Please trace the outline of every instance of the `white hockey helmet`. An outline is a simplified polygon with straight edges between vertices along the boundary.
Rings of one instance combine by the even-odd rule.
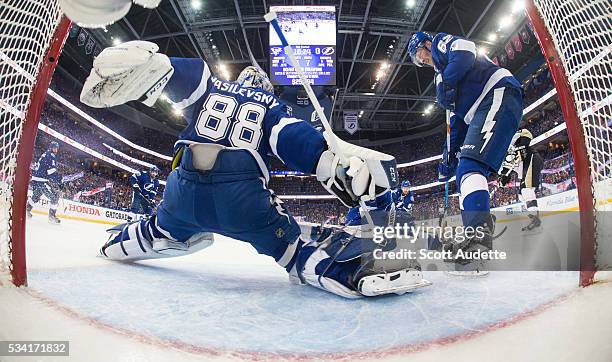
[[[236,82],[242,86],[248,88],[259,88],[271,93],[273,93],[274,89],[266,73],[261,69],[254,66],[248,66],[242,70],[238,77],[237,76]]]

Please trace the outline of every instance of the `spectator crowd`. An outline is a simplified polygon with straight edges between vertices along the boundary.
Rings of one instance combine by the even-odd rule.
[[[130,208],[132,193],[128,180],[129,173],[99,160],[88,154],[62,143],[58,157],[59,171],[64,176],[83,173],[82,177],[65,183],[63,190],[64,197],[95,205],[124,210]],[[89,148],[114,159],[136,170],[148,168],[114,154],[104,143],[133,158],[156,165],[160,168],[160,179],[166,179],[170,171],[170,162],[140,151],[133,149],[52,100],[47,100],[40,119],[42,123]],[[58,81],[56,76],[51,87],[62,96],[108,127],[135,143],[160,153],[170,155],[175,138],[156,130],[142,127],[108,110],[89,108],[79,102],[77,89],[65,81]],[[285,206],[301,220],[313,222],[328,222],[341,223],[347,210],[337,200],[323,199],[284,199]],[[372,148],[394,155],[400,163],[414,161],[439,154],[446,136],[444,132],[413,140],[400,142]],[[544,150],[545,169],[557,171],[543,173],[542,183],[555,185],[573,178],[572,158],[566,145],[559,144]],[[314,177],[303,175],[272,175],[269,186],[278,195],[328,195],[324,189]],[[413,213],[419,219],[436,217],[444,203],[444,184],[416,191]],[[523,121],[523,126],[530,130],[535,138],[564,120],[557,101],[551,100],[537,113]],[[437,182],[437,160],[426,163],[399,169],[400,180],[409,180],[413,186]],[[526,84],[525,105],[530,104],[553,88],[548,70],[543,69]],[[518,202],[519,189],[516,184],[505,187],[498,186],[494,176],[491,181],[491,207],[498,207]],[[39,131],[35,149],[35,161],[47,148],[48,143],[55,138]],[[449,199],[449,211],[454,214],[459,212],[457,193],[452,185]],[[112,185],[103,191],[90,196],[84,196],[83,192]],[[271,165],[273,170],[286,169],[276,160]]]

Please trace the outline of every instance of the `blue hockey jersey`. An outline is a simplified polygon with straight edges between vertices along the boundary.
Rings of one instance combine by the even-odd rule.
[[[523,90],[520,82],[506,69],[498,67],[485,55],[478,54],[474,43],[463,38],[444,33],[438,33],[433,39],[431,51],[436,73],[435,79],[437,93],[443,91],[444,87],[454,89],[456,93],[454,107],[454,113],[467,124],[469,125],[479,105],[487,94],[493,89],[503,87],[511,87]]]
[[[260,89],[244,88],[236,83],[222,80],[212,75],[207,64],[202,59],[188,58],[170,58],[174,73],[164,90],[177,109],[181,109],[188,123],[187,127],[180,133],[177,145],[186,144],[193,142],[204,143],[212,143],[251,150],[268,166],[270,155],[275,155],[290,168],[307,173],[314,173],[320,155],[327,147],[322,135],[309,124],[299,119],[291,118],[286,111],[286,107],[276,96]]]
[[[62,178],[60,173],[58,172],[56,162],[56,154],[49,150],[42,154],[37,162],[34,166],[32,170],[32,181],[43,182],[50,182],[60,183]]]
[[[392,196],[390,191],[389,191],[379,196],[374,200],[371,200],[364,203],[368,211],[389,211],[391,204],[392,200]],[[349,209],[346,215],[345,223],[347,226],[360,225],[367,223],[361,216],[361,206],[357,206]]]
[[[159,184],[158,178],[152,179],[147,170],[133,174],[129,179],[130,183],[135,191],[140,191],[145,197],[153,198],[157,196],[157,192]]]
[[[408,194],[404,195],[401,189],[397,189],[392,191],[392,198],[397,210],[410,211],[414,202],[414,196],[412,191],[409,191]]]

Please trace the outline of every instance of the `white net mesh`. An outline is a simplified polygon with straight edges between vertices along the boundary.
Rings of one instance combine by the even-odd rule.
[[[612,240],[609,212],[612,208],[612,30],[612,3],[608,0],[534,0],[535,5],[543,20],[563,64],[575,104],[579,120],[583,128],[594,196],[593,205],[596,211],[595,239],[596,253],[596,264],[599,269],[609,268],[612,260],[611,246]]]
[[[61,13],[56,0],[0,0],[0,166],[0,280],[8,277],[10,270],[13,266],[11,260],[11,217],[14,176],[16,167],[29,167],[29,165],[17,165],[17,151],[22,132],[22,128],[31,99],[33,90],[43,58],[51,42],[52,37],[61,17]]]

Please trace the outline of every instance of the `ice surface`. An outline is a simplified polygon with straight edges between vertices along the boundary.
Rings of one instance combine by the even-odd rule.
[[[241,352],[245,356],[321,356],[365,353],[372,358],[378,352],[407,349],[471,335],[497,326],[565,296],[583,293],[577,290],[577,274],[568,272],[493,272],[486,278],[460,278],[430,271],[424,276],[435,284],[412,294],[374,299],[346,300],[309,287],[290,284],[283,270],[269,258],[257,255],[248,244],[217,236],[213,247],[186,257],[129,264],[111,262],[95,257],[98,248],[105,240],[104,225],[65,220],[61,226],[49,225],[44,217],[36,215],[28,224],[29,285],[31,290],[64,311],[74,311],[77,318],[90,318],[96,330],[100,325],[113,327],[133,337],[121,336],[133,345],[118,350],[144,349],[134,336],[148,337],[225,356]],[[6,325],[29,325],[23,330],[37,332],[41,321],[10,315],[10,307],[0,304],[0,318],[6,318]],[[612,348],[600,343],[592,360],[607,360],[600,358]],[[9,339],[19,332],[0,328],[0,339]],[[609,301],[602,320],[612,320]],[[6,299],[32,298],[28,293],[21,296],[5,294]],[[104,329],[102,337],[92,337],[92,342],[113,333]],[[475,338],[473,348],[485,348]],[[154,354],[134,360],[154,360]],[[560,331],[547,330],[551,336]],[[612,331],[607,326],[608,337]]]

